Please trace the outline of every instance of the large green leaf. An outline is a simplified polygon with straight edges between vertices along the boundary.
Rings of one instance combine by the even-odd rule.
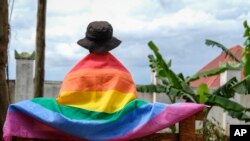
[[[245,79],[239,82],[232,87],[232,88],[234,91],[235,92],[241,94],[250,94],[250,76],[247,76]]]
[[[157,67],[157,62],[154,56],[152,55],[148,55],[149,61],[149,65],[153,72],[155,72]]]
[[[181,82],[181,86],[182,88],[181,89],[186,93],[190,94],[194,94],[195,93],[193,89],[184,81]]]
[[[246,77],[250,75],[250,28],[247,23],[247,22],[246,20],[243,24],[245,28],[245,32],[243,36],[247,39],[245,41],[244,43],[245,47],[242,55],[242,59],[241,57],[243,64],[244,62],[244,76]]]
[[[243,120],[247,122],[250,121],[250,119],[248,115],[247,116],[246,112],[249,112],[249,108],[246,108],[240,104],[227,98],[222,97],[220,96],[214,95],[210,95],[207,100],[206,103],[207,104],[211,106],[218,106],[222,108],[227,111],[230,116],[234,118],[236,118],[240,120]]]
[[[250,122],[250,118],[245,112],[241,112],[229,111],[228,114],[230,116],[233,118],[237,118],[238,119],[246,122]]]
[[[159,74],[160,70],[161,71],[163,70],[158,68],[162,68],[157,64],[159,64],[156,59],[153,55],[150,55],[148,56],[150,65],[149,65],[152,71],[152,72],[156,72],[156,78],[161,80],[161,83],[165,85],[169,85],[169,81],[167,77],[160,75]]]
[[[214,95],[218,95],[226,98],[230,98],[234,97],[235,93],[234,89],[233,91],[233,86],[238,82],[236,78],[237,77],[234,77],[229,80],[223,85],[217,89],[213,92]]]
[[[247,110],[249,110],[240,104],[227,98],[216,95],[209,95],[207,101],[204,103],[209,105],[212,106],[218,106],[226,110],[227,111],[231,111],[242,112]]]
[[[186,94],[185,93],[181,95],[181,99],[184,99],[186,102],[193,102],[193,103],[198,103],[198,100],[195,100],[198,99],[197,95],[192,95],[192,94]],[[195,98],[197,98],[195,99]]]
[[[166,63],[161,54],[158,52],[159,50],[155,44],[154,44],[151,40],[148,44],[150,48],[151,48],[154,53],[156,58],[155,61],[150,62],[153,63],[152,66],[155,66],[155,70],[156,70],[158,76],[162,77],[166,77],[169,80],[170,84],[171,85],[175,87],[176,88],[181,88],[180,81],[181,83],[181,79],[169,68],[168,63]]]
[[[147,93],[154,93],[152,92],[161,93],[165,93],[169,90],[166,90],[169,88],[159,85],[136,85],[136,88],[138,92]]]
[[[153,57],[155,56],[149,56],[150,61],[150,65],[157,73],[157,78],[164,82],[163,83],[163,84],[167,84],[171,86],[169,87],[173,87],[184,93],[189,94],[194,98],[197,103],[197,98],[195,95],[195,93],[191,87],[183,80],[183,76],[182,75],[178,75],[172,71],[170,68],[171,62],[170,60],[167,64],[166,62],[163,58],[161,54],[160,55],[159,50],[155,44],[151,41],[148,44],[149,46],[152,50],[153,51],[156,58]]]
[[[173,87],[160,85],[156,85],[150,84],[152,85],[136,85],[137,90],[138,92],[147,93],[154,93],[152,92],[159,93],[164,93],[169,96],[170,99],[171,97],[171,101],[175,102],[176,98],[180,98],[179,99],[184,97],[184,99],[186,98],[190,99],[187,101],[192,102],[197,102],[195,103],[199,102],[197,95],[193,93],[188,93],[184,91],[181,89],[177,89]]]
[[[181,73],[179,73],[178,76],[182,81],[185,81],[184,75]]]
[[[241,60],[236,56],[229,50],[223,45],[217,42],[212,40],[206,39],[205,44],[209,46],[213,46],[211,47],[215,46],[221,48],[223,51],[224,53],[225,51],[226,55],[230,56],[231,58],[237,62],[241,63]]]
[[[243,24],[244,28],[248,28],[248,24],[246,20],[243,22]]]
[[[225,71],[226,70],[223,66],[222,68],[218,68],[214,69],[201,72],[199,72],[196,74],[186,79],[186,82],[191,82],[204,77],[217,75]]]
[[[245,21],[244,20],[243,25],[245,29],[245,31],[243,37],[249,37],[250,35],[250,27],[248,25],[247,21]]]
[[[241,64],[235,64],[231,62],[228,62],[224,64],[219,66],[219,67],[214,69],[208,70],[202,72],[198,72],[198,73],[192,76],[187,78],[186,81],[188,83],[204,77],[213,76],[220,74],[226,71],[227,70],[236,70],[241,68]]]
[[[248,29],[246,29],[244,33],[243,37],[247,37],[250,36],[250,30]]]
[[[199,103],[205,103],[205,102],[207,98],[206,94],[210,93],[209,92],[208,86],[205,84],[200,84],[197,89],[197,93],[199,96]]]

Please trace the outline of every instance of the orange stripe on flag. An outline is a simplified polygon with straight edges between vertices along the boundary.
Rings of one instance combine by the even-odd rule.
[[[84,70],[79,70],[68,74],[63,82],[60,92],[61,93],[65,91],[100,91],[115,90],[124,93],[134,93],[136,96],[137,94],[136,88],[131,77],[128,73],[126,73],[113,69],[107,69],[103,70],[95,69],[86,69]],[[91,75],[88,73],[92,71]]]

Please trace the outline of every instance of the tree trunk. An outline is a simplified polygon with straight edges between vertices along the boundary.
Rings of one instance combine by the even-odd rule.
[[[46,1],[48,0],[38,0],[38,4],[37,19],[36,39],[36,53],[35,66],[35,70],[34,89],[34,97],[41,97],[43,96],[44,74],[44,69],[45,51],[45,34],[46,16]]]
[[[0,137],[2,137],[2,130],[3,126],[6,116],[8,106],[9,102],[8,89],[6,79],[6,71],[7,57],[7,53],[9,38],[8,39],[9,34],[8,17],[8,4],[7,0],[0,0],[0,18],[1,16],[0,25]]]

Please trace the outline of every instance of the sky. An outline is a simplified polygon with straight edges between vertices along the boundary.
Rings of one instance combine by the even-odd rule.
[[[87,50],[79,46],[76,42],[80,39],[85,37],[86,28],[89,23],[93,21],[108,21],[113,27],[114,31],[113,35],[122,41],[121,45],[110,52],[125,65],[130,72],[136,84],[147,84],[151,83],[151,74],[147,55],[152,54],[152,52],[146,44],[151,40],[157,45],[161,53],[166,60],[172,59],[172,69],[177,73],[182,73],[186,76],[192,75],[221,53],[221,50],[217,48],[212,48],[205,45],[205,39],[211,39],[219,42],[229,48],[238,45],[243,45],[244,40],[243,35],[244,29],[242,24],[244,20],[250,21],[250,1],[246,0],[167,0],[70,0],[47,0],[46,31],[45,77],[46,80],[52,80],[61,81],[70,69],[81,59],[88,54]],[[10,79],[15,79],[16,74],[15,65],[14,51],[32,53],[35,49],[36,28],[37,0],[9,0],[10,10],[10,20],[11,34],[9,48],[9,75]],[[12,4],[14,8],[11,10]]]

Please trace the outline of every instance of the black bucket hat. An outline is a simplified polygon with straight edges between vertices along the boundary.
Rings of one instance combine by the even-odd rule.
[[[85,36],[85,38],[79,40],[77,43],[81,46],[87,49],[91,52],[98,53],[105,53],[113,49],[118,46],[121,42],[120,40],[115,37],[113,37],[113,29],[110,23],[109,23],[105,21],[95,21],[93,22],[92,22],[88,25],[87,30]]]

